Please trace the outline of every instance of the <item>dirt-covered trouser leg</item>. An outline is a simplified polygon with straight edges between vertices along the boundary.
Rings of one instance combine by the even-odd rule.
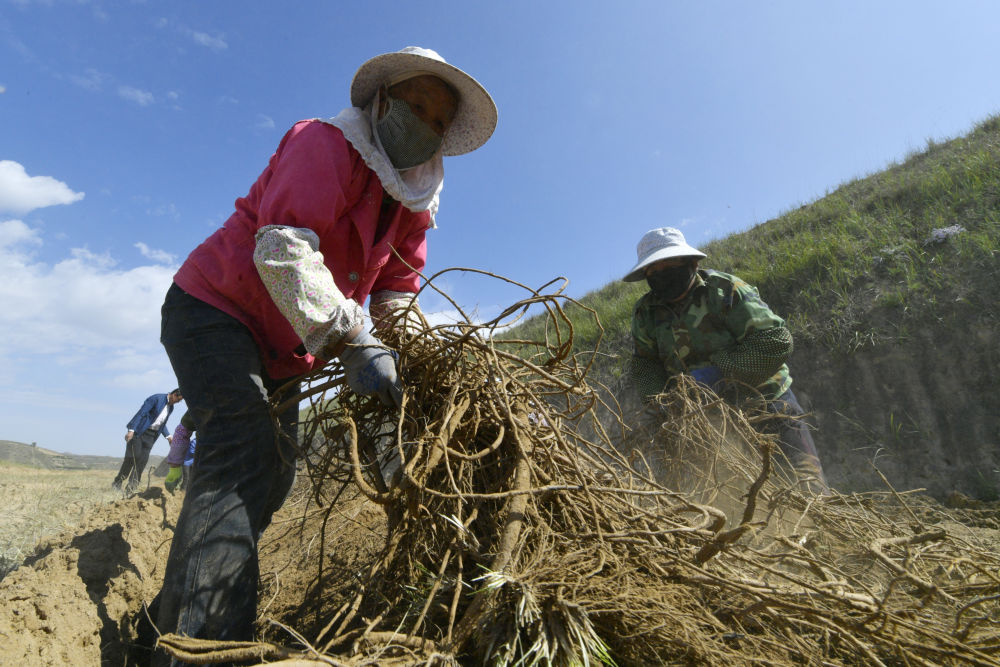
[[[815,478],[814,489],[819,492],[825,492],[829,490],[816,447],[807,422],[801,418],[805,413],[790,388],[775,400],[768,403],[767,409],[771,412],[788,417],[780,419],[775,426],[782,452],[800,476]]]
[[[281,384],[266,377],[258,349],[248,329],[234,318],[190,296],[173,285],[163,305],[161,338],[197,429],[198,441],[192,475],[175,531],[158,601],[157,628],[162,633],[174,632],[193,637],[221,640],[252,640],[256,610],[258,575],[257,541],[290,489],[294,478],[294,444],[275,430],[267,403],[268,393]],[[284,432],[294,437],[297,406],[281,416]],[[170,664],[167,655],[157,652],[152,664]]]

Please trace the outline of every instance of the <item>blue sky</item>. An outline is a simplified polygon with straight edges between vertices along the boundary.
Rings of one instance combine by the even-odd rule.
[[[458,266],[491,271],[535,287],[564,275],[575,298],[619,278],[633,264],[635,243],[649,227],[680,226],[694,246],[746,229],[924,148],[928,140],[951,139],[1000,110],[1000,4],[985,1],[701,2],[647,1],[350,3],[333,1],[245,2],[0,0],[0,437],[63,451],[119,456],[125,424],[148,394],[170,390],[177,384],[158,340],[160,304],[174,272],[189,252],[222,223],[264,166],[285,131],[298,119],[332,116],[348,104],[349,79],[364,59],[411,44],[432,48],[482,82],[498,104],[500,121],[492,140],[473,154],[448,159],[437,229],[429,235],[429,273]],[[437,284],[465,309],[487,316],[525,296],[507,284],[453,273]],[[425,311],[445,311],[449,305],[428,294]],[[162,439],[153,453],[167,452]]]

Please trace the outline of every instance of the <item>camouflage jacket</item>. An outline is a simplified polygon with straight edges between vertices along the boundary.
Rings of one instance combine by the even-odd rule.
[[[776,398],[789,389],[792,381],[785,361],[792,351],[792,339],[783,321],[760,298],[756,289],[735,276],[712,270],[699,270],[694,287],[684,300],[676,304],[668,304],[650,291],[638,300],[633,310],[632,331],[635,346],[631,372],[632,379],[643,396],[663,391],[670,378],[679,373],[710,365],[718,366],[725,379],[754,387],[768,400]]]

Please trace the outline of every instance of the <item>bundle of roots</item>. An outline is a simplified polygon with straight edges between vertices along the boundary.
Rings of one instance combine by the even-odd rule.
[[[916,496],[894,492],[815,496],[781,459],[772,437],[762,433],[755,415],[682,380],[656,403],[624,416],[605,388],[588,385],[587,372],[596,352],[574,356],[572,320],[592,312],[557,291],[529,290],[530,295],[490,322],[429,326],[410,315],[396,344],[407,389],[400,410],[348,391],[336,362],[307,378],[307,389],[296,396],[275,396],[275,403],[303,402],[301,438],[314,507],[330,509],[347,494],[361,493],[385,512],[385,541],[380,553],[349,581],[334,579],[320,557],[309,596],[327,597],[308,633],[288,627],[288,641],[226,645],[165,635],[160,645],[190,663],[242,659],[340,665],[401,664],[587,665],[592,664],[1000,664],[1000,555],[948,533],[933,513],[915,511]],[[530,308],[542,309],[547,323],[537,340],[520,340],[505,331]],[[336,542],[337,536],[324,524],[322,540]]]

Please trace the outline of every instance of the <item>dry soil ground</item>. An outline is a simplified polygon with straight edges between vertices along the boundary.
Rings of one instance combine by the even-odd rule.
[[[0,537],[24,536],[16,550],[24,556],[20,565],[0,581],[0,664],[27,667],[38,665],[136,665],[135,624],[144,606],[157,592],[181,500],[155,484],[127,499],[106,491],[114,472],[46,472],[0,468]],[[348,586],[384,543],[384,516],[377,507],[357,499],[342,499],[332,509],[309,506],[304,488],[294,492],[266,533],[261,548],[260,632],[279,643],[293,643],[287,627],[314,636],[316,620],[330,615],[312,595],[321,551],[326,562],[324,587]],[[991,543],[1000,549],[1000,512],[994,507],[972,507],[948,510],[955,520],[948,525],[949,533],[966,540]],[[320,520],[325,511],[333,514],[324,537],[319,533]],[[25,541],[44,532],[36,546],[26,548]]]
[[[136,496],[126,498],[109,490],[114,471],[51,472],[5,466],[0,471],[0,543],[13,560],[22,563],[0,581],[0,665],[118,665],[135,664],[128,645],[135,637],[135,624],[144,602],[150,601],[158,590],[182,496],[165,492],[156,482]],[[318,558],[317,515],[304,516],[305,495],[294,492],[267,532],[261,547],[261,618],[277,618],[297,628],[309,623],[308,614],[317,611],[302,603],[315,570],[310,565]],[[339,534],[335,557],[345,565],[360,563],[384,541],[382,512],[368,504],[347,500],[338,504],[332,524]],[[36,543],[26,546],[29,539],[41,537]]]
[[[104,470],[52,470],[0,461],[0,576],[34,552],[35,547],[41,538],[80,525],[92,508],[120,499],[121,495],[110,488],[110,481],[115,473]]]

